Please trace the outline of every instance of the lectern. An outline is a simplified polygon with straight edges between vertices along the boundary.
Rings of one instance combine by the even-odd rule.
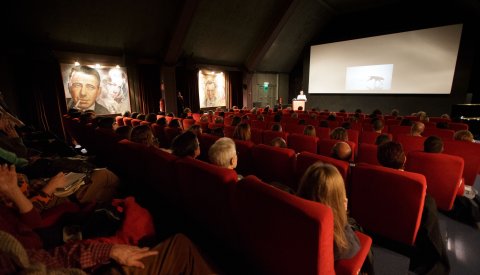
[[[295,111],[299,109],[297,108],[301,106],[304,111],[305,109],[305,101],[303,100],[292,100],[292,109]]]

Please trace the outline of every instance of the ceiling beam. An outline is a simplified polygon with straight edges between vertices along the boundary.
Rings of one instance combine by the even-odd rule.
[[[285,25],[293,14],[296,8],[299,4],[301,0],[289,0],[285,5],[283,12],[279,12],[280,15],[274,20],[271,26],[267,29],[265,33],[254,48],[250,54],[245,62],[245,67],[249,72],[253,72],[264,57],[267,52],[271,47]]]
[[[176,64],[182,52],[183,48],[183,44],[199,3],[202,0],[186,0],[180,14],[177,18],[178,20],[174,29],[165,55],[164,62],[167,65],[172,66]]]

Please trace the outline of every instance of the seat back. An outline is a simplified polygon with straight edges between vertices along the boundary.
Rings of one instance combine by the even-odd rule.
[[[327,139],[322,139],[324,140],[319,140],[317,144],[317,150],[318,154],[319,154],[330,157],[333,146],[338,142],[340,142],[339,140]],[[350,141],[345,141],[350,145],[352,152],[352,156],[350,160],[353,161],[355,157],[356,144]]]
[[[183,127],[183,129],[188,130],[191,126],[195,124],[197,122],[193,119],[183,119],[182,121]]]
[[[392,134],[392,135],[395,140],[397,136],[400,135],[410,134],[411,128],[411,126],[392,125],[391,125],[389,127],[389,133]]]
[[[432,128],[428,128],[430,129],[425,129],[422,135],[426,137],[432,136],[434,135],[440,137],[443,141],[448,140],[453,140],[453,137],[455,133],[453,130],[444,129]]]
[[[297,181],[299,182],[304,174],[308,168],[310,166],[316,162],[320,161],[324,163],[328,163],[334,165],[340,173],[345,183],[347,183],[347,179],[350,171],[350,166],[348,162],[339,160],[329,157],[308,152],[303,152],[297,155],[296,169],[296,173]]]
[[[172,128],[167,126],[167,127],[164,128],[164,130],[166,146],[170,147],[172,142],[174,138],[182,133],[182,129],[180,128]]]
[[[254,145],[253,142],[249,141],[234,140],[238,154],[238,161],[237,165],[236,170],[240,174],[244,176],[249,175],[253,173],[253,169],[252,165],[253,161],[252,156],[252,149]]]
[[[454,131],[457,132],[455,131],[463,130],[467,130],[469,129],[469,125],[465,123],[455,123],[451,122],[450,124],[449,122],[449,128]]]
[[[223,130],[225,138],[226,137],[233,138],[233,135],[236,127],[234,126],[224,126]]]
[[[263,141],[263,132],[264,130],[253,128],[251,128],[251,141],[255,144],[261,144]]]
[[[284,139],[288,142],[288,133],[284,132],[278,132],[270,130],[264,130],[263,133],[262,143],[268,145],[270,145],[271,140],[277,137],[280,137]]]
[[[362,143],[359,146],[358,153],[356,161],[358,163],[366,163],[374,165],[381,165],[379,164],[377,156],[378,146],[374,144]]]
[[[132,118],[131,123],[133,127],[139,126],[142,121],[143,120],[137,119],[133,119]]]
[[[420,225],[426,192],[426,180],[424,176],[420,174],[396,170],[383,167],[364,164],[360,164],[352,168],[351,181],[351,190],[349,200],[351,204],[350,212],[352,217],[368,231],[375,233],[388,239],[409,245],[413,245]]]
[[[347,129],[348,136],[348,140],[354,142],[352,143],[358,144],[359,142],[359,131],[350,129]]]
[[[317,137],[320,139],[329,139],[330,137],[330,128],[322,127],[315,127]]]
[[[368,131],[370,132],[362,132],[360,135],[359,142],[362,143],[371,144],[375,144],[376,138],[382,134],[372,131]],[[391,134],[387,134],[390,138],[391,139],[392,139],[392,135]]]
[[[170,205],[179,208],[181,207],[180,196],[180,192],[175,172],[175,161],[179,159],[174,155],[157,148],[150,148],[145,155],[146,163],[145,170],[147,174],[146,181],[146,185],[150,188],[147,190],[151,190],[155,192],[155,196],[152,201],[156,201],[160,199]]]
[[[295,165],[296,159],[294,150],[286,148],[280,148],[262,144],[252,147],[253,166],[255,170],[254,174],[261,178],[264,182],[273,182],[273,181],[282,183],[290,187],[294,190],[297,190],[297,185],[294,181]]]
[[[299,153],[303,151],[311,152],[312,153],[317,153],[317,145],[318,139],[317,137],[302,135],[304,134],[290,134],[288,140],[288,148],[295,150],[295,152]]]
[[[396,141],[402,144],[403,149],[406,156],[409,152],[416,151],[423,151],[424,147],[424,142],[426,138],[427,137],[420,137],[408,135],[399,135],[396,137]]]
[[[461,141],[444,141],[444,153],[447,154],[459,156],[464,159],[464,167],[463,176],[466,185],[474,185],[476,177],[480,172],[480,144],[476,143]]]
[[[233,170],[224,168],[188,157],[177,160],[175,167],[175,173],[178,180],[179,187],[181,194],[181,201],[184,207],[185,212],[201,230],[205,230],[207,234],[211,235],[224,241],[228,241],[235,238],[235,234],[233,228],[233,216],[231,210],[231,195],[232,189],[237,181],[237,173]]]
[[[251,128],[262,129],[260,130],[265,130],[267,125],[265,121],[254,120],[253,119],[250,123]]]
[[[438,208],[447,211],[451,210],[459,187],[461,182],[464,165],[463,159],[459,157],[446,154],[427,153],[418,151],[408,153],[405,170],[425,175],[427,182],[427,193],[431,195],[434,198]]]
[[[258,270],[260,274],[334,274],[333,257],[333,215],[330,209],[322,204],[306,200],[287,193],[265,183],[254,176],[248,176],[236,185],[233,200],[233,210],[236,223],[235,225],[239,232],[239,242],[245,254]]]
[[[118,126],[124,126],[123,117],[124,116],[117,116],[115,117],[115,121],[117,125]]]
[[[207,161],[209,160],[208,153],[208,152],[210,148],[215,142],[215,141],[219,139],[220,137],[211,134],[205,133],[204,133],[198,137],[198,138],[200,145],[200,154],[199,159]]]

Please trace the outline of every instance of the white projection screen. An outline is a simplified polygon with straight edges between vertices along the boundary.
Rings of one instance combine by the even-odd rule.
[[[462,24],[446,26],[345,41],[311,46],[308,94],[446,94],[450,94],[460,42],[462,28]]]

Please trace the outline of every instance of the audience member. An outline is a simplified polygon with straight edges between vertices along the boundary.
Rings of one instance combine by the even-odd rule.
[[[270,146],[282,148],[287,148],[287,146],[286,142],[283,138],[279,137],[276,137],[272,139],[270,144],[272,145]]]
[[[133,142],[144,144],[150,146],[158,146],[158,144],[151,128],[147,125],[140,125],[133,128],[131,134],[131,139],[129,139]]]
[[[235,144],[233,140],[227,137],[224,137],[217,140],[210,148],[208,153],[210,162],[218,166],[229,169],[235,169],[237,166],[238,159]]]
[[[312,125],[307,125],[306,127],[305,125],[304,131],[304,135],[309,136],[316,137],[316,131],[314,126]]]
[[[234,126],[235,127],[241,123],[241,117],[237,116],[234,116],[232,120],[231,126]]]
[[[199,142],[197,137],[192,131],[187,131],[175,137],[172,142],[171,149],[173,155],[180,157],[188,157],[197,158],[200,154],[200,149]]]
[[[456,132],[455,132],[454,136],[454,140],[470,142],[474,142],[474,137],[472,133],[470,131],[466,130],[460,130]]]
[[[443,152],[444,148],[443,142],[442,139],[437,136],[429,136],[424,142],[424,152],[433,153],[439,153]]]
[[[126,139],[130,140],[131,138],[131,133],[133,129],[132,126],[125,125],[123,126],[119,126],[115,131],[116,135],[121,139]]]
[[[385,134],[380,134],[375,140],[375,145],[381,145],[392,140],[390,138],[389,135]]]
[[[165,127],[167,125],[167,121],[165,117],[160,117],[160,118],[156,120],[156,123],[157,125]]]
[[[445,243],[440,231],[435,200],[430,195],[426,194],[422,214],[422,218],[415,242],[415,248],[410,258],[410,265],[409,269],[418,274],[449,274],[450,266],[446,250]],[[406,157],[401,144],[397,142],[391,141],[379,146],[378,147],[377,157],[380,164],[386,167],[403,171],[404,166],[406,161]]]
[[[382,120],[377,118],[375,119],[373,119],[372,124],[373,131],[377,133],[382,133],[382,131],[384,128],[384,124]]]
[[[334,259],[336,260],[352,258],[360,249],[360,243],[350,224],[348,223],[347,210],[348,201],[346,196],[345,185],[342,177],[336,168],[329,164],[318,162],[311,165],[307,170],[301,179],[297,195],[302,198],[322,203],[328,206],[332,209],[334,221]]]
[[[251,139],[251,134],[250,125],[246,123],[242,123],[238,125],[237,125],[234,131],[233,135],[233,139],[241,140],[246,141],[250,141]]]
[[[411,136],[415,136],[422,137],[422,134],[425,128],[425,127],[424,123],[417,121],[418,122],[414,122],[411,128],[410,134]]]
[[[352,151],[350,146],[348,143],[341,141],[342,142],[337,142],[332,148],[331,157],[337,159],[345,161],[349,161],[351,159],[352,155]]]
[[[397,109],[392,109],[391,111],[391,115],[394,117],[398,117],[399,115],[399,110]]]
[[[282,132],[282,127],[280,123],[276,123],[272,125],[271,130],[277,132]]]
[[[155,123],[157,119],[157,115],[154,113],[150,113],[146,115],[145,120],[146,121],[150,123]]]
[[[403,118],[400,123],[400,126],[412,126],[413,124],[412,120],[405,118]]]
[[[343,141],[348,141],[348,133],[345,129],[341,127],[336,127],[338,128],[333,129],[331,133],[330,134],[330,139],[338,140]]]
[[[439,117],[446,119],[450,119],[450,116],[449,115],[445,113],[446,114],[443,114]]]
[[[197,138],[201,135],[203,131],[200,125],[195,124],[191,126],[186,130],[189,131],[190,131],[194,133],[197,137]]]

